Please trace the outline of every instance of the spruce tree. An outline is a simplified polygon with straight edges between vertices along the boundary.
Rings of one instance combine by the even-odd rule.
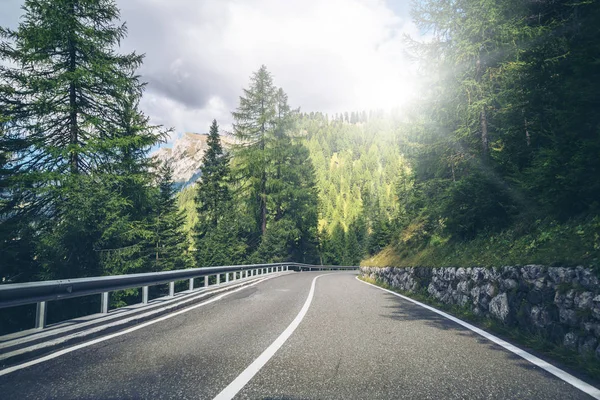
[[[198,267],[238,264],[243,262],[246,254],[246,245],[243,239],[242,220],[237,217],[229,187],[230,172],[229,165],[229,156],[223,150],[216,120],[211,125],[207,141],[208,148],[202,159],[201,175],[196,188],[196,200],[198,215],[198,222],[194,229],[195,241],[195,253],[196,263]]]
[[[160,166],[158,173],[159,177],[158,189],[158,194],[154,210],[154,220],[153,229],[154,233],[151,239],[150,257],[151,271],[157,271],[182,269],[190,266],[189,252],[189,248],[186,235],[183,229],[185,219],[185,215],[178,208],[176,201],[176,191],[172,177],[172,167],[170,163],[166,162]]]
[[[251,78],[251,86],[240,99],[238,110],[234,114],[234,133],[241,143],[235,150],[236,172],[247,184],[247,192],[243,195],[249,199],[246,206],[255,217],[257,229],[261,235],[254,261],[277,261],[291,259],[302,261],[313,260],[316,255],[317,195],[315,185],[315,176],[308,150],[291,136],[296,122],[298,111],[290,108],[284,91],[275,87],[266,67],[262,66]]]
[[[227,182],[230,173],[229,168],[229,156],[223,152],[217,121],[213,120],[207,140],[207,149],[203,157],[200,171],[201,175],[197,185],[196,199],[198,214],[202,217],[197,230],[200,238],[210,229],[214,229],[230,205],[231,197]]]
[[[257,72],[252,75],[249,89],[244,89],[244,95],[240,97],[238,108],[232,114],[234,118],[233,133],[240,143],[237,147],[235,155],[237,163],[237,170],[243,179],[247,179],[249,190],[248,194],[251,201],[250,208],[254,213],[261,235],[265,235],[267,227],[267,186],[267,166],[268,162],[265,152],[268,141],[272,139],[273,131],[275,127],[275,118],[277,113],[275,100],[277,90],[273,83],[271,75],[263,64]]]
[[[131,216],[127,211],[140,193],[123,180],[119,182],[118,175],[126,173],[122,168],[124,164],[136,165],[140,176],[148,173],[143,154],[160,139],[160,133],[147,128],[147,122],[136,107],[143,88],[135,72],[143,57],[134,53],[122,55],[113,50],[126,35],[126,27],[118,22],[119,12],[113,0],[26,0],[23,7],[24,15],[17,30],[0,28],[0,58],[6,61],[0,68],[0,108],[10,122],[0,140],[0,148],[12,156],[3,169],[3,196],[9,200],[1,203],[0,216],[4,223],[19,219],[22,228],[35,227],[36,243],[35,258],[43,270],[40,277],[55,278],[102,274],[101,253],[107,247],[124,247],[113,238]],[[135,120],[143,128],[134,130],[128,123]]]

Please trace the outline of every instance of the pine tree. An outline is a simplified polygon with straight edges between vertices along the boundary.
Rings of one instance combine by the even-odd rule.
[[[126,35],[126,26],[118,24],[119,12],[113,0],[25,0],[24,17],[16,31],[0,28],[0,58],[7,61],[0,69],[0,108],[11,123],[0,139],[0,148],[12,155],[4,169],[3,196],[9,200],[1,203],[0,217],[5,223],[18,219],[23,230],[34,226],[36,231],[35,259],[43,270],[42,277],[53,278],[101,274],[101,252],[107,246],[123,247],[111,239],[129,217],[127,210],[140,192],[117,178],[124,164],[137,165],[140,177],[147,173],[141,154],[158,141],[161,134],[147,128],[147,122],[136,107],[143,88],[134,70],[142,63],[142,56],[134,54],[120,55],[113,50]],[[143,128],[134,130],[128,123],[134,121]]]
[[[176,191],[172,177],[172,165],[168,162],[161,165],[159,172],[159,182],[158,186],[159,190],[154,212],[154,221],[153,228],[154,234],[151,241],[151,259],[151,271],[158,271],[180,269],[188,267],[190,262],[188,253],[189,249],[186,235],[183,229],[185,219],[185,215],[178,208],[176,201]]]
[[[238,176],[243,178],[247,186],[247,192],[243,195],[250,200],[247,204],[248,209],[255,217],[257,229],[260,233],[255,261],[295,259],[300,262],[316,256],[316,203],[317,199],[314,172],[308,151],[302,144],[296,143],[291,134],[299,111],[290,109],[284,90],[275,88],[266,67],[262,66],[252,77],[250,89],[245,90],[237,111],[233,113],[235,121],[234,132],[241,144],[235,150],[236,171]]]
[[[242,218],[236,218],[235,206],[229,188],[230,170],[229,166],[230,158],[223,150],[216,120],[211,125],[207,142],[208,148],[203,157],[201,171],[201,176],[196,189],[196,200],[198,215],[198,222],[194,229],[195,241],[195,253],[196,263],[198,267],[221,265],[229,265],[242,263],[246,255],[246,244],[243,239]]]
[[[236,111],[232,113],[235,121],[233,125],[233,134],[241,143],[236,149],[235,157],[238,163],[238,170],[244,178],[248,180],[249,192],[249,197],[256,206],[249,206],[254,210],[256,221],[262,235],[266,234],[267,224],[266,184],[267,176],[267,166],[268,162],[265,152],[267,143],[272,137],[275,126],[276,107],[275,98],[277,90],[273,84],[271,75],[264,65],[251,77],[250,89],[244,89],[244,96],[240,97],[239,105]]]
[[[197,185],[196,200],[198,213],[200,217],[200,223],[197,230],[200,237],[206,234],[207,230],[216,228],[220,218],[224,215],[225,211],[229,211],[231,196],[227,182],[230,173],[229,166],[229,157],[223,150],[219,133],[219,128],[216,120],[213,120],[208,137],[207,142],[208,147],[203,157],[200,171],[201,175]]]

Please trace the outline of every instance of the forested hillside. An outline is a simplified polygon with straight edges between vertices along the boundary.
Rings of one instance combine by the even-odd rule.
[[[600,1],[583,2],[461,1],[418,0],[413,4],[413,18],[427,39],[403,38],[425,84],[416,101],[395,112],[360,110],[328,115],[318,112],[302,113],[264,65],[252,73],[231,114],[231,145],[223,148],[219,121],[195,131],[210,131],[199,171],[184,171],[199,180],[177,195],[168,161],[158,165],[148,152],[168,140],[171,130],[153,125],[139,106],[146,86],[137,72],[144,59],[137,53],[121,54],[117,48],[127,34],[114,0],[26,0],[17,30],[0,28],[0,277],[3,283],[165,270],[177,268],[290,260],[311,263],[355,265],[367,258],[375,265],[495,265],[536,262],[599,265],[600,256],[600,23]],[[73,306],[74,313],[96,308],[98,299],[87,299]],[[137,296],[137,290],[113,295],[115,304]]]
[[[371,263],[413,265],[505,265],[509,263],[580,263],[598,265],[600,246],[600,220],[598,216],[600,193],[600,116],[596,111],[600,103],[600,50],[599,1],[572,3],[566,2],[476,1],[443,2],[435,0],[424,0],[414,3],[413,16],[419,27],[433,35],[428,42],[411,41],[411,49],[422,67],[427,89],[413,109],[412,121],[400,147],[412,166],[414,189],[399,200],[409,212],[400,221],[391,247]]]

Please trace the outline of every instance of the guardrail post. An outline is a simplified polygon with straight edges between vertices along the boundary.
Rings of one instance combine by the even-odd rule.
[[[225,273],[225,281],[226,283],[229,282],[229,273],[227,273],[229,272]]]
[[[175,291],[175,282],[169,282],[169,297],[174,297]]]
[[[193,291],[194,287],[194,278],[190,278],[189,281],[189,290],[192,291]]]
[[[36,308],[36,315],[35,328],[38,329],[44,329],[46,326],[47,304],[46,300],[41,302],[38,302]]]
[[[217,274],[216,277],[216,284],[219,285],[220,283],[220,274]]]
[[[209,286],[209,282],[208,278],[210,278],[206,275],[205,277],[204,275],[204,286],[205,288]]]
[[[144,286],[143,288],[142,286],[142,302],[143,304],[147,304],[148,302],[148,286]]]
[[[105,314],[108,313],[109,305],[109,292],[103,292],[101,295],[101,313]]]

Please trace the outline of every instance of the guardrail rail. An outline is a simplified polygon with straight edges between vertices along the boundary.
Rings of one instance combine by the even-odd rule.
[[[101,294],[101,306],[100,312],[105,314],[109,312],[109,298],[110,292],[127,289],[136,288],[142,288],[142,304],[148,304],[148,287],[169,283],[169,297],[175,297],[175,281],[189,280],[189,291],[194,290],[194,279],[203,278],[203,288],[209,287],[209,276],[216,276],[216,285],[221,284],[221,276],[224,275],[224,282],[257,276],[292,270],[297,271],[330,270],[355,270],[359,267],[335,266],[321,266],[296,263],[272,263],[270,264],[260,264],[210,267],[156,272],[124,275],[93,277],[0,285],[0,308],[6,308],[29,304],[37,304],[36,309],[35,328],[43,330],[46,326],[47,302],[92,295]]]

